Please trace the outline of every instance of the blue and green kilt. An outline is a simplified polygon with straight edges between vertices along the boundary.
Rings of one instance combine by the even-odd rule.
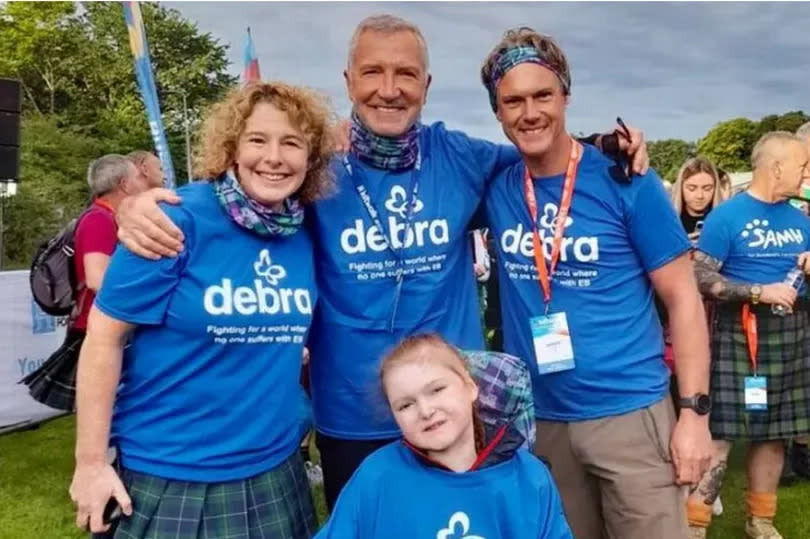
[[[116,539],[309,539],[315,534],[317,523],[310,489],[303,461],[298,451],[272,470],[247,479],[220,483],[203,483],[169,480],[124,469],[121,476],[133,503],[133,514],[129,517],[123,516],[114,532],[107,536]]]
[[[768,409],[764,411],[745,411],[744,379],[752,374],[746,335],[741,324],[741,304],[718,307],[713,324],[711,378],[712,409],[710,417],[710,427],[713,438],[723,440],[748,439],[754,441],[770,441],[783,440],[810,433],[810,319],[806,305],[799,306],[793,314],[782,317],[771,314],[770,305],[754,306],[758,324],[757,374],[767,378]]]

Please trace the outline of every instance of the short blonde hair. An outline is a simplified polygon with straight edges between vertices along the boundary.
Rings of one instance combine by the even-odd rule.
[[[287,113],[292,124],[302,131],[308,144],[308,169],[304,182],[296,195],[302,203],[307,204],[324,197],[332,191],[333,177],[329,167],[333,148],[332,131],[334,117],[325,99],[314,91],[304,87],[294,86],[279,82],[255,82],[233,89],[224,99],[213,106],[204,122],[200,139],[195,156],[195,172],[197,177],[216,180],[234,164],[239,138],[244,129],[246,121],[258,103],[268,103]]]
[[[699,173],[706,173],[710,175],[714,182],[714,191],[712,201],[712,209],[722,202],[719,175],[715,166],[707,159],[703,157],[695,157],[686,160],[680,168],[672,190],[672,198],[676,211],[680,215],[683,211],[683,185],[685,181]]]

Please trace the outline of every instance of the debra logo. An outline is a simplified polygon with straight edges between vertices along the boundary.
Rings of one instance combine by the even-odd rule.
[[[576,238],[564,236],[562,241],[560,253],[560,260],[564,262],[572,258],[580,262],[593,262],[599,260],[598,238],[586,236]],[[505,230],[501,237],[501,246],[505,253],[520,254],[530,258],[534,256],[533,237],[531,228],[524,229],[523,223],[514,228]],[[553,203],[547,203],[543,209],[543,214],[539,220],[539,234],[545,258],[550,261],[554,235],[557,227],[560,226],[557,206]],[[565,229],[573,225],[573,219],[569,216],[564,224]]]
[[[231,279],[224,278],[221,283],[207,288],[204,295],[204,308],[211,315],[231,315],[235,313],[243,315],[290,313],[294,311],[307,315],[312,315],[312,306],[309,291],[305,289],[278,288],[279,284],[288,275],[284,267],[273,263],[268,250],[263,249],[253,267],[257,277],[253,282],[253,287],[242,286],[234,287]]]
[[[435,539],[487,539],[482,536],[469,534],[470,524],[470,517],[464,512],[460,511],[455,513],[451,516],[447,527],[438,531]]]
[[[781,247],[792,243],[804,245],[805,241],[801,230],[793,228],[776,231],[769,229],[769,220],[755,219],[746,224],[741,236],[744,239],[752,238],[748,243],[748,247],[758,247],[764,249],[772,246]]]
[[[367,228],[363,220],[358,218],[354,222],[354,226],[343,230],[340,237],[341,248],[348,254],[354,254],[363,253],[369,251],[380,252],[386,250],[389,242],[394,249],[408,248],[412,246],[422,247],[428,244],[437,245],[449,243],[449,227],[446,219],[425,220],[419,221],[418,214],[425,206],[420,199],[416,198],[413,204],[411,225],[406,232],[406,219],[408,211],[408,194],[403,186],[392,186],[389,196],[384,205],[389,214],[387,221],[382,221],[389,231],[390,238],[385,236],[385,231],[378,230],[377,225],[372,225]],[[367,193],[360,194],[365,200],[369,200]]]

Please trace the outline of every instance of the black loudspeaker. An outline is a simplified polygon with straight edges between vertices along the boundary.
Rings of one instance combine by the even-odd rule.
[[[21,88],[19,80],[7,79],[0,79],[0,181],[7,180],[18,180],[19,174],[20,117],[21,109]]]

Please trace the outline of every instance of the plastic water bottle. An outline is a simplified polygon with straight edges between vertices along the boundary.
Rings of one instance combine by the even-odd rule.
[[[804,282],[805,278],[803,270],[799,267],[795,267],[787,274],[783,282],[788,285],[794,288],[798,293]],[[784,306],[772,303],[771,310],[773,314],[784,317],[789,311]]]

